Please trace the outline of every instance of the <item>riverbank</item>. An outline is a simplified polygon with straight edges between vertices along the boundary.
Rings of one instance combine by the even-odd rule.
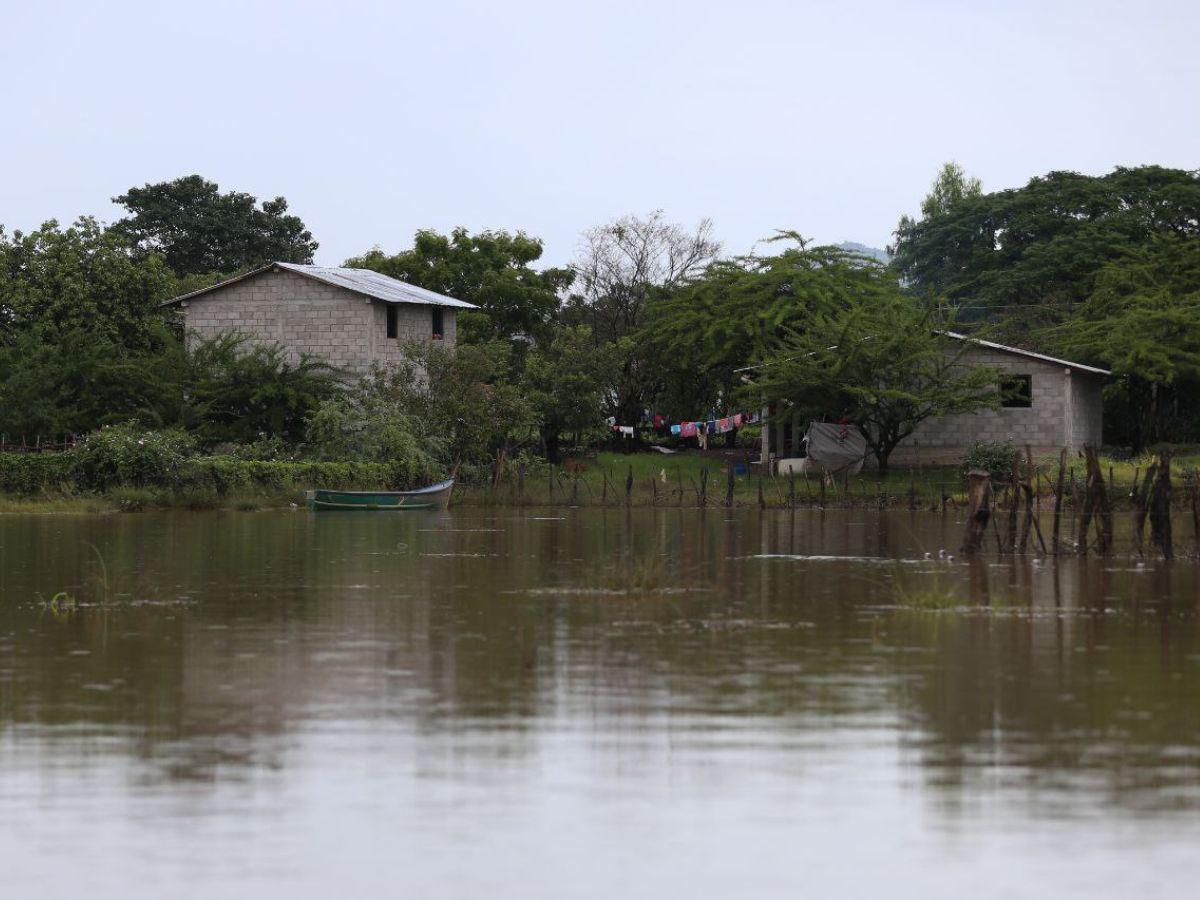
[[[869,470],[849,479],[828,479],[817,476],[763,476],[747,471],[738,457],[695,453],[662,454],[649,452],[633,454],[602,453],[552,466],[539,462],[509,463],[492,479],[459,480],[453,502],[458,506],[621,507],[787,507],[953,509],[966,505],[966,479],[961,467],[895,468],[884,476]],[[368,489],[392,486],[386,465],[239,461],[216,458],[195,460],[175,485],[118,485],[101,491],[75,488],[48,454],[21,464],[46,479],[40,483],[27,473],[24,481],[11,480],[0,493],[0,513],[93,514],[169,509],[251,511],[302,506],[304,491],[317,486]],[[1149,461],[1101,460],[1110,499],[1115,508],[1124,508]],[[1053,505],[1058,473],[1058,460],[1037,460],[1036,497],[1039,505]],[[1178,488],[1173,505],[1181,509],[1191,501],[1184,487],[1200,462],[1200,456],[1191,455],[1178,458],[1173,467]],[[1082,494],[1083,460],[1070,458],[1064,477],[1064,508],[1074,508]],[[1004,483],[996,481],[997,501],[1004,502]]]

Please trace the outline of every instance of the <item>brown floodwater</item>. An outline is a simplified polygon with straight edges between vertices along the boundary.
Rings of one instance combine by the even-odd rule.
[[[179,513],[106,516],[0,516],[0,889],[5,897],[415,897],[1178,896],[1190,892],[1200,840],[1200,566],[1191,561],[938,559],[959,542],[961,521],[938,513],[464,509],[442,514]]]

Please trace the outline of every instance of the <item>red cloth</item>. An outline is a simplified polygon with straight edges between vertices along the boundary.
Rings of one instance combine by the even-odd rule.
[[[696,423],[692,422],[682,422],[680,428],[680,437],[693,437],[697,435],[697,430]]]

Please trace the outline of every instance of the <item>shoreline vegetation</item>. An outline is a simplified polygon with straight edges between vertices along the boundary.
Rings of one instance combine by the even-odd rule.
[[[881,477],[871,469],[848,479],[815,475],[761,476],[744,465],[741,457],[719,453],[601,453],[552,466],[540,460],[514,460],[489,471],[475,467],[459,479],[451,505],[461,507],[765,508],[900,509],[939,511],[968,510],[968,482],[963,465],[895,468]],[[113,475],[108,483],[89,486],[68,453],[1,454],[0,459],[0,514],[32,513],[95,514],[167,509],[249,511],[303,506],[303,491],[314,488],[377,489],[412,487],[395,468],[379,463],[260,461],[217,456],[189,458],[170,472]],[[1134,493],[1154,459],[1121,460],[1099,459],[1112,508],[1134,509]],[[1032,483],[1035,508],[1048,513],[1054,505],[1059,459],[1035,459]],[[1178,484],[1171,507],[1179,511],[1190,509],[1200,456],[1178,454],[1173,461]],[[1063,509],[1078,511],[1084,502],[1085,464],[1082,458],[1068,458],[1063,477]],[[996,509],[1009,508],[1007,479],[998,474],[993,477]]]

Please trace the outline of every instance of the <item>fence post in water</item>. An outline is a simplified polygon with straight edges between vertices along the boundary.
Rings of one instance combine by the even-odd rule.
[[[1159,549],[1165,559],[1170,560],[1173,555],[1171,518],[1170,520],[1171,485],[1170,466],[1171,455],[1169,451],[1163,451],[1160,455],[1160,463],[1157,477],[1154,484],[1150,507],[1152,541]]]
[[[1200,548],[1200,490],[1197,486],[1197,472],[1193,469],[1188,477],[1188,482],[1193,525],[1193,531],[1194,541]]]
[[[630,505],[631,503],[632,491],[634,479],[631,463],[628,468],[627,476],[625,485],[626,505]]]
[[[727,479],[726,494],[724,504],[727,508],[733,506],[733,500],[735,483],[734,466],[732,461],[730,461],[727,468]]]
[[[705,467],[701,469],[700,488],[698,496],[699,505],[704,508],[707,504],[707,491],[708,469]]]
[[[1144,555],[1144,536],[1145,522],[1149,509],[1151,493],[1157,471],[1157,463],[1152,463],[1147,469],[1144,477],[1140,483],[1135,481],[1132,499],[1134,510],[1134,535],[1139,555]]]
[[[766,506],[763,488],[763,476],[760,474],[758,482],[758,503],[760,510],[765,510]]]
[[[1053,553],[1058,554],[1060,547],[1060,530],[1065,474],[1067,449],[1063,448],[1060,453],[1058,478],[1056,483],[1051,545]]]
[[[1099,520],[1096,527],[1097,539],[1096,550],[1101,555],[1107,555],[1112,545],[1112,518],[1103,476],[1094,447],[1084,446],[1086,468],[1085,497],[1080,523],[1080,534],[1079,539],[1080,553],[1086,554],[1088,545],[1088,530],[1094,513],[1098,514]]]
[[[526,467],[526,463],[523,461],[518,464],[518,478],[517,483],[518,501],[523,504],[524,498],[524,483]]]
[[[1020,504],[1020,463],[1021,455],[1019,451],[1015,451],[1013,456],[1008,496],[1009,500],[1008,515],[1008,525],[1004,545],[1006,552],[1015,552],[1017,539],[1017,528],[1018,512]]]
[[[991,515],[990,509],[992,493],[989,472],[975,468],[968,473],[968,513],[963,543],[961,549],[962,553],[975,553],[982,549],[983,540]]]
[[[789,472],[789,486],[788,499],[789,507],[793,509],[795,508],[796,501],[795,478],[795,472],[794,469]]]
[[[571,501],[570,500],[572,506],[577,506],[578,489],[580,477],[578,469],[575,470],[572,488]]]

